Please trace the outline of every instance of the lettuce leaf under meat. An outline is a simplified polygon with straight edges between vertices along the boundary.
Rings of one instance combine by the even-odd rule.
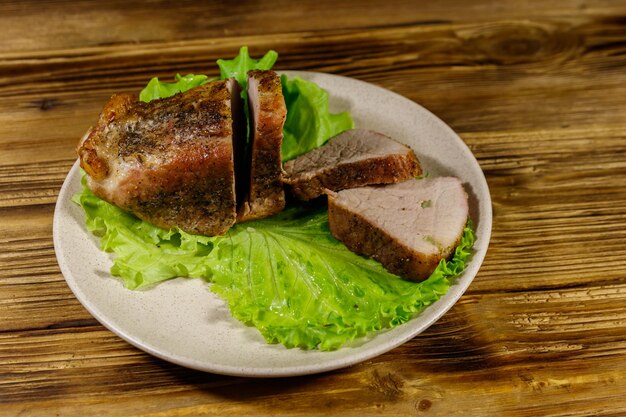
[[[231,60],[218,59],[217,64],[220,70],[220,79],[228,79],[226,78],[234,77],[240,85],[243,92],[247,91],[247,73],[252,70],[271,70],[278,57],[278,53],[272,50],[268,51],[261,59],[257,60],[250,57],[247,46],[241,47],[238,55]]]
[[[186,277],[190,276],[205,277],[210,276],[210,271],[206,264],[205,256],[213,249],[210,237],[189,234],[176,228],[165,230],[146,222],[95,196],[88,188],[84,176],[82,180],[83,190],[73,197],[73,201],[82,207],[86,215],[86,225],[88,230],[100,238],[101,249],[108,252],[114,252],[116,256],[111,271],[112,275],[122,278],[125,286],[130,289],[139,289],[177,276]]]
[[[282,161],[287,161],[318,147],[322,145],[331,138],[347,130],[354,128],[354,123],[351,115],[347,112],[332,115],[329,110],[329,99],[326,91],[313,82],[297,77],[289,79],[284,74],[281,79],[285,101],[288,110],[283,132],[284,136],[282,148]]]
[[[273,50],[268,51],[261,59],[257,60],[250,57],[247,47],[240,47],[239,54],[231,60],[225,60],[221,59],[217,60],[217,64],[220,70],[220,77],[217,77],[209,79],[206,75],[199,75],[189,74],[182,77],[179,73],[175,77],[175,82],[171,83],[161,81],[156,77],[152,78],[147,85],[140,93],[139,97],[141,101],[148,102],[155,99],[171,97],[176,94],[187,91],[211,81],[218,80],[223,80],[232,77],[234,77],[242,88],[242,97],[247,87],[247,72],[254,69],[267,70],[272,68],[279,55]]]
[[[204,84],[215,79],[210,79],[205,75],[200,75],[188,74],[184,76],[177,74],[173,83],[162,82],[156,77],[152,78],[144,89],[140,93],[139,97],[141,101],[148,102],[160,98],[170,97],[181,92],[185,92],[186,91]]]
[[[84,208],[88,229],[101,238],[101,249],[117,254],[111,272],[122,279],[127,288],[138,289],[175,277],[201,277],[211,283],[210,288],[228,303],[232,315],[239,320],[258,329],[269,343],[281,343],[287,347],[310,349],[332,350],[370,332],[396,326],[409,320],[426,306],[434,302],[449,289],[450,278],[463,272],[475,239],[471,226],[466,227],[460,244],[450,262],[442,261],[429,279],[420,283],[409,282],[389,273],[378,262],[355,255],[329,233],[327,208],[311,210],[293,207],[271,218],[236,225],[223,236],[211,237],[192,235],[175,228],[167,231],[142,221],[97,197],[85,186],[74,200]]]
[[[294,207],[272,218],[234,227],[225,236],[213,238],[214,249],[208,256],[213,272],[211,290],[227,301],[234,317],[257,328],[269,343],[281,343],[289,348],[332,350],[368,333],[402,324],[446,293],[450,285],[449,278],[464,270],[474,239],[473,230],[468,227],[453,259],[449,262],[443,261],[429,279],[420,283],[409,282],[386,271],[379,262],[353,254],[329,233],[327,210],[305,211]]]

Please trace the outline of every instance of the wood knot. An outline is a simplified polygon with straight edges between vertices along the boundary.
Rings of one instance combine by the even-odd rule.
[[[563,61],[569,59],[577,54],[583,46],[582,40],[577,34],[566,27],[547,23],[525,22],[508,22],[476,27],[459,31],[458,36],[462,37],[467,46],[478,59],[491,63],[502,65],[553,60]]]
[[[385,399],[394,401],[402,397],[404,393],[403,391],[404,383],[401,377],[391,372],[381,374],[375,369],[372,374],[372,379],[369,385],[370,389],[383,395]]]
[[[58,105],[58,101],[57,99],[49,98],[43,98],[32,103],[33,106],[43,111],[47,111],[52,109]]]
[[[432,403],[430,400],[426,399],[421,399],[416,405],[416,410],[420,412],[422,412],[426,411],[430,409],[432,405]]]

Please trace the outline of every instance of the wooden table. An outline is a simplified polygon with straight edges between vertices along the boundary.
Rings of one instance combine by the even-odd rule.
[[[427,416],[625,416],[626,407],[626,2],[605,0],[488,1],[374,2],[300,0],[293,2],[239,1],[232,4],[154,1],[144,5],[120,1],[3,2],[0,6],[0,416],[294,416],[344,415]],[[132,347],[97,323],[75,299],[57,267],[52,240],[52,216],[59,189],[75,158],[74,147],[112,92],[137,92],[153,75],[169,78],[176,72],[215,73],[215,59],[233,56],[241,45],[248,45],[255,56],[271,48],[281,53],[277,68],[321,71],[353,77],[391,89],[425,106],[455,129],[475,154],[487,177],[493,199],[494,227],[489,254],[469,290],[450,312],[420,336],[380,357],[350,368],[313,376],[268,380],[243,379],[202,373],[169,364]]]

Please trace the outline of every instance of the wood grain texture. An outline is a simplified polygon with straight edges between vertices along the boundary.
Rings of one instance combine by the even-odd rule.
[[[626,181],[626,1],[461,2],[452,0],[438,2],[242,1],[225,6],[217,2],[101,2],[56,0],[35,2],[10,1],[0,4],[0,332],[0,416],[196,416],[209,415],[302,416],[333,415],[442,416],[626,416]],[[255,55],[271,48],[281,53],[277,68],[333,72],[381,85],[424,105],[457,130],[483,167],[493,196],[494,228],[488,255],[474,283],[453,309],[422,335],[380,357],[351,368],[314,376],[269,380],[225,377],[192,371],[161,361],[132,347],[98,324],[72,295],[57,266],[52,240],[52,217],[58,191],[75,158],[74,147],[84,131],[94,122],[105,100],[115,92],[139,90],[150,77],[190,72],[215,74],[214,59],[233,55],[240,45],[249,45]]]
[[[456,21],[482,21],[490,19],[565,16],[611,16],[624,12],[623,3],[607,0],[576,1],[566,0],[523,2],[512,0],[500,1],[496,8],[491,2],[481,1],[463,4],[455,0],[447,0],[420,4],[410,0],[378,1],[369,0],[360,2],[325,0],[302,0],[295,4],[289,0],[271,1],[240,1],[227,4],[220,2],[199,2],[183,0],[174,3],[162,0],[152,1],[146,4],[118,0],[106,2],[83,0],[70,2],[53,0],[30,2],[14,0],[2,2],[0,14],[5,36],[0,41],[0,50],[8,52],[41,51],[45,55],[58,48],[72,48],[113,44],[139,44],[169,40],[189,41],[200,37],[253,36],[261,34],[276,34],[299,31],[322,31],[332,29],[345,29],[356,30],[386,25],[401,26],[409,24],[433,24]]]

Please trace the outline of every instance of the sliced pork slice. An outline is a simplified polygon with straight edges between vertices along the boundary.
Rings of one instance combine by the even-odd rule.
[[[248,74],[248,85],[249,111],[251,123],[250,173],[247,194],[239,208],[237,221],[242,222],[267,217],[279,212],[285,207],[285,197],[282,179],[282,167],[281,148],[283,137],[283,127],[286,116],[286,107],[282,93],[282,88],[279,76],[273,71],[252,70]]]
[[[286,177],[285,181],[290,187],[294,195],[301,200],[310,200],[323,194],[326,189],[334,191],[374,184],[387,184],[401,182],[417,176],[421,174],[420,164],[414,152],[408,147],[380,133],[363,129],[354,129],[345,132],[331,139],[323,146],[313,150],[285,164]]]
[[[135,95],[114,95],[106,104],[97,122],[82,139],[77,149],[82,167],[87,174],[87,186],[99,197],[151,223],[164,228],[178,227],[187,232],[206,235],[224,234],[234,223],[236,216],[234,177],[233,143],[241,140],[237,126],[233,126],[232,114],[242,110],[236,109],[240,89],[234,78],[206,84],[170,98],[155,100],[148,103],[139,102]]]
[[[362,187],[329,194],[329,225],[332,234],[352,251],[378,260],[390,272],[412,280],[419,281],[428,278],[437,266],[440,260],[451,257],[462,236],[463,230],[468,218],[468,197],[459,179],[452,177],[442,177],[408,181],[394,185]]]

